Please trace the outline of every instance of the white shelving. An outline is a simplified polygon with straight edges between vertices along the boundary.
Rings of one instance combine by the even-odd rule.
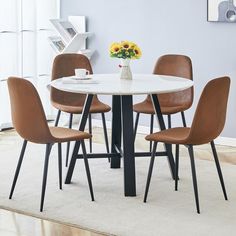
[[[85,16],[70,16],[69,15],[68,20],[58,19],[51,19],[51,22],[58,34],[57,36],[50,36],[49,39],[50,44],[54,50],[57,54],[70,53],[80,53],[86,55],[89,59],[92,55],[92,50],[88,49],[86,49],[86,39],[93,34],[89,32],[86,32],[86,21]]]

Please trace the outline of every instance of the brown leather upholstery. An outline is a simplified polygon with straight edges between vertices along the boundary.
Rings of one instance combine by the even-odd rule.
[[[192,80],[192,65],[191,60],[189,57],[182,55],[165,55],[160,57],[157,62],[154,69],[153,74],[168,75],[180,77]],[[157,96],[159,100],[162,112],[162,114],[166,115],[173,114],[186,110],[191,107],[193,100],[193,88],[190,88],[180,92],[161,94]],[[149,94],[146,99],[142,102],[134,105],[133,108],[134,112],[149,114],[155,114],[152,103]]]
[[[87,133],[69,129],[54,127],[49,129],[46,119],[44,111],[42,106],[41,101],[37,92],[33,85],[28,81],[24,79],[13,77],[8,78],[8,84],[10,97],[12,118],[13,124],[16,130],[23,139],[36,143],[41,143],[43,144],[59,142],[74,141],[90,138],[92,136]]]
[[[92,137],[92,135],[88,133],[79,131],[77,130],[67,128],[57,127],[49,127],[51,134],[53,137],[54,142],[59,142],[59,143],[71,141],[78,141],[84,139],[88,139]]]
[[[57,56],[54,60],[52,74],[52,80],[54,80],[63,77],[69,76],[73,76],[75,68],[84,68],[90,71],[91,75],[93,72],[89,60],[86,56],[79,54],[62,54]],[[67,92],[61,91],[56,89],[52,87],[51,90],[51,102],[54,107],[62,111],[69,113],[78,114],[82,113],[83,106],[85,101],[86,95],[82,94]],[[95,113],[108,112],[112,109],[109,106],[101,102],[95,94],[90,110],[90,113]]]
[[[192,124],[191,128],[175,128],[169,129],[155,133],[146,136],[146,140],[151,141],[161,142],[173,144],[182,144],[197,145],[204,144],[210,142],[219,136],[219,135],[223,129],[225,122],[227,106],[228,97],[230,85],[230,77],[221,77],[223,78],[218,78],[211,81],[206,85],[203,91],[198,104]]]

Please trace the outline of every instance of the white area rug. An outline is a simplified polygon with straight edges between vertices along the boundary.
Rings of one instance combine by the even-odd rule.
[[[222,168],[228,193],[229,201],[224,200],[215,167],[214,162],[196,159],[196,164],[198,180],[201,211],[200,216],[196,212],[192,184],[189,158],[181,149],[179,192],[174,192],[174,183],[171,179],[168,165],[165,157],[156,158],[154,170],[147,204],[143,203],[143,198],[149,162],[149,158],[136,158],[137,197],[123,197],[123,169],[110,169],[107,159],[89,160],[95,195],[95,202],[91,202],[84,167],[83,160],[78,161],[75,170],[72,184],[63,186],[63,191],[58,190],[57,154],[56,145],[53,149],[49,165],[48,181],[43,214],[39,212],[39,207],[44,156],[44,145],[29,144],[12,200],[8,200],[8,196],[20,150],[21,141],[17,138],[3,140],[0,136],[0,204],[2,208],[11,209],[42,218],[50,219],[113,235],[135,236],[142,235],[154,236],[181,235],[215,235],[235,235],[236,229],[236,165],[222,164]],[[105,149],[101,144],[94,144],[94,150],[100,151]],[[64,177],[67,172],[64,167]]]

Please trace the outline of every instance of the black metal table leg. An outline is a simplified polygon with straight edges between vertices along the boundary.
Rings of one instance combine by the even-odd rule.
[[[78,153],[80,145],[80,142],[78,141],[76,142],[75,143],[72,155],[72,157],[71,157],[68,169],[65,181],[65,184],[70,184],[74,169]],[[79,129],[80,131],[84,131],[88,116],[90,108],[92,102],[93,96],[92,94],[88,94],[86,98],[84,107],[82,113],[82,115],[80,121]]]
[[[163,117],[162,115],[160,106],[157,95],[155,94],[151,94],[151,97],[155,112],[157,116],[159,123],[161,131],[162,130],[166,129]],[[171,145],[169,144],[164,144],[167,154],[170,168],[172,177],[174,180],[175,176],[175,165],[173,155],[171,149]]]
[[[125,96],[121,96],[122,123],[123,143],[123,149],[124,171],[124,190],[125,196],[136,196],[136,190],[135,169],[135,163],[134,142],[133,121],[132,99],[132,95],[123,95]]]
[[[112,153],[116,153],[117,151],[117,146],[120,150],[121,148],[121,97],[118,95],[113,95],[112,98],[112,125],[111,144],[111,151]],[[112,157],[111,160],[110,165],[111,163],[111,168],[120,168],[120,157]]]

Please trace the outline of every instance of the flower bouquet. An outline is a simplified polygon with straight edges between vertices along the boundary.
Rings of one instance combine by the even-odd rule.
[[[110,56],[113,58],[119,58],[121,59],[121,63],[120,68],[121,66],[121,71],[120,78],[122,79],[126,79],[131,80],[132,78],[132,74],[130,68],[130,60],[134,59],[138,59],[141,57],[142,53],[140,49],[135,43],[128,41],[121,41],[120,43],[114,42],[110,47]]]

